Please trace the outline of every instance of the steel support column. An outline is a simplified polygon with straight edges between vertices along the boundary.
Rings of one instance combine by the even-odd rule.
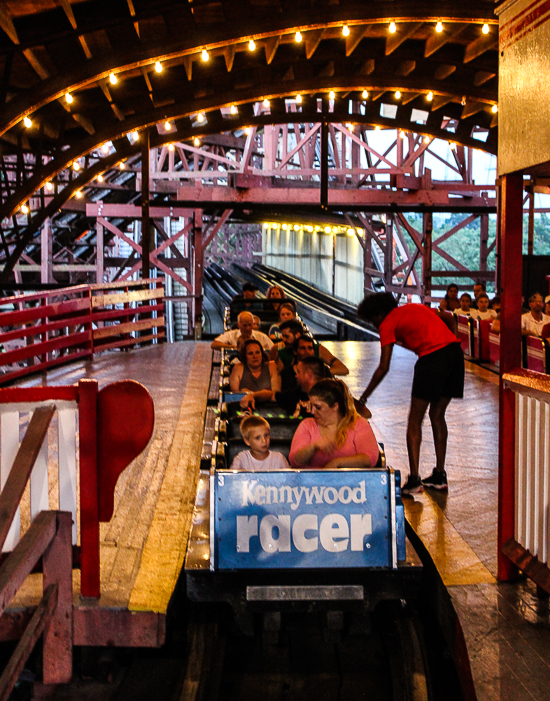
[[[502,375],[521,366],[522,265],[523,215],[523,177],[521,172],[502,176],[500,207],[498,214],[500,222],[500,270],[501,286],[499,290],[501,298],[500,323],[501,327],[500,346],[500,367]],[[502,554],[502,547],[509,539],[514,537],[515,511],[515,479],[514,474],[515,452],[515,399],[512,391],[504,388],[501,382],[499,400],[500,404],[499,419],[499,474],[498,497],[498,576],[501,581],[513,579],[517,574],[517,569],[506,556]]]

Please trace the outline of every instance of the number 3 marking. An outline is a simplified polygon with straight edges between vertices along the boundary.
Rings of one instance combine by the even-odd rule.
[[[381,476],[381,483],[382,485],[386,485],[387,483],[387,476],[384,472]]]

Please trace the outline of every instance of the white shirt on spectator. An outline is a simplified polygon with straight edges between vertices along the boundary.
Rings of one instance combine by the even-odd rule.
[[[494,309],[489,309],[483,312],[476,309],[471,309],[471,317],[475,319],[476,318],[482,320],[492,320],[497,317],[497,313]]]
[[[240,452],[236,455],[231,466],[232,470],[255,471],[273,471],[289,469],[289,463],[281,453],[270,451],[268,457],[264,460],[258,460],[252,456],[250,450]]]
[[[521,327],[522,331],[526,330],[531,335],[539,337],[541,336],[541,331],[545,324],[550,323],[550,316],[543,314],[541,320],[537,321],[532,315],[531,312],[524,313],[521,318]]]
[[[232,329],[216,337],[215,341],[222,343],[231,345],[235,347],[237,346],[237,340],[241,334],[240,329]],[[273,343],[269,337],[262,332],[256,330],[252,330],[252,338],[259,341],[264,349],[265,350],[270,350],[273,345]]]

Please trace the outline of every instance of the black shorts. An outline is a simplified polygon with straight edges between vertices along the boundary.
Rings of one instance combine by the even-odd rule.
[[[431,402],[443,397],[448,398],[462,398],[464,389],[464,357],[460,342],[448,344],[443,348],[419,358],[415,366],[412,390],[412,396],[421,399]]]

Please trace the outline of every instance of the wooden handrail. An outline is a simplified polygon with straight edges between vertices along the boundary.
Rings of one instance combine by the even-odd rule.
[[[40,635],[44,632],[43,673],[44,683],[61,683],[70,681],[72,674],[72,615],[71,514],[67,512],[42,511],[35,519],[27,532],[0,568],[0,609],[2,613],[41,558],[43,573],[43,596],[0,679],[0,701],[7,701],[28,657]]]
[[[48,430],[52,418],[55,411],[55,405],[41,407],[35,410],[17,454],[4,488],[0,496],[0,552],[3,547],[9,532],[15,514]]]

